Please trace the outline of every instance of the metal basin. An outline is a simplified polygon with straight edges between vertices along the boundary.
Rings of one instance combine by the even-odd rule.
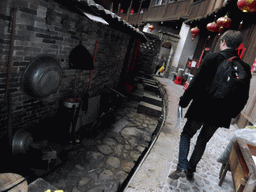
[[[27,94],[31,96],[38,97],[45,97],[55,93],[60,85],[62,78],[62,71],[57,60],[52,56],[48,55],[44,55],[38,57],[34,59],[26,69],[23,75],[21,84],[22,86],[23,91]]]

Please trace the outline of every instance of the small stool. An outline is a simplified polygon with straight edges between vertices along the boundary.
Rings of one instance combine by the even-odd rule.
[[[174,83],[177,84],[183,85],[182,84],[182,77],[177,76],[175,79]]]

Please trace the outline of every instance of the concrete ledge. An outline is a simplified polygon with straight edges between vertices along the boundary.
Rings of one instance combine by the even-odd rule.
[[[29,184],[28,188],[28,192],[44,192],[48,190],[51,190],[53,192],[59,189],[57,189],[57,188],[51,185],[47,182],[41,178],[39,178],[33,182]]]
[[[155,105],[161,107],[163,106],[162,100],[163,99],[156,96],[151,95],[147,93],[144,93],[143,96],[142,100],[145,102]]]
[[[142,84],[144,80],[146,81],[157,82],[159,82],[154,79],[151,79],[139,76],[135,78],[136,80],[137,81]]]
[[[150,116],[152,116],[158,118],[161,116],[162,112],[162,107],[161,107],[147,103],[143,101],[141,101],[138,106],[137,113],[141,113],[146,114]]]

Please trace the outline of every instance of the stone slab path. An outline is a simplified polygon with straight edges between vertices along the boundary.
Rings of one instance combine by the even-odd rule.
[[[183,86],[174,84],[174,82],[169,79],[158,77],[156,77],[164,86],[167,91],[168,97],[168,113],[166,122],[155,144],[150,153],[136,174],[130,182],[125,191],[126,192],[204,192],[233,192],[234,188],[231,173],[228,172],[221,187],[218,186],[219,178],[219,172],[222,164],[221,164],[216,161],[228,144],[230,139],[237,128],[233,126],[229,129],[220,128],[209,142],[202,160],[199,162],[194,182],[187,181],[186,178],[180,178],[177,180],[172,180],[167,177],[174,169],[175,171],[178,160],[178,154],[179,136],[183,126],[175,128],[176,123],[178,102],[179,98],[184,93]],[[198,133],[191,139],[191,151],[195,144]],[[185,108],[183,112],[185,114],[186,110]],[[186,123],[184,119],[183,124]]]

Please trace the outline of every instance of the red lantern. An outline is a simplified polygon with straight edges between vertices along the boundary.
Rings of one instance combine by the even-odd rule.
[[[192,42],[194,40],[195,36],[200,34],[200,30],[196,27],[192,28],[190,31],[192,34]]]
[[[220,17],[217,21],[217,25],[220,26],[220,31],[222,31],[224,27],[225,28],[230,28],[231,24],[231,20],[232,21],[227,15],[224,17]]]
[[[150,32],[151,32],[156,28],[152,25],[149,26]]]
[[[237,3],[238,8],[244,12],[249,12],[253,13],[251,12],[256,12],[256,0],[238,0]]]
[[[207,24],[206,28],[211,32],[218,32],[219,30],[219,26],[214,22]]]

